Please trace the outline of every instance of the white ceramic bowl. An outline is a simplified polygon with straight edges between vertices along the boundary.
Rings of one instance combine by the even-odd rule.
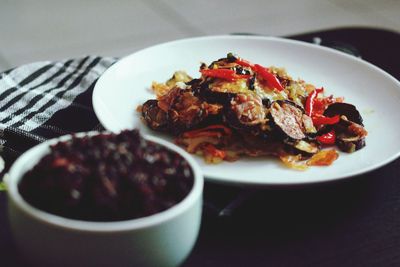
[[[189,162],[194,174],[194,186],[184,200],[169,209],[150,216],[131,220],[114,222],[93,222],[70,219],[48,213],[33,207],[22,198],[18,191],[18,184],[25,172],[31,169],[49,150],[49,145],[56,142],[60,139],[54,139],[38,145],[24,153],[12,166],[7,179],[9,206],[8,210],[10,223],[16,244],[24,255],[31,261],[42,266],[95,266],[176,266],[183,262],[193,248],[198,235],[201,220],[203,179],[200,168],[191,156],[177,146],[157,138],[147,136],[145,139],[158,143],[178,153]],[[71,136],[63,136],[60,140],[67,140]]]

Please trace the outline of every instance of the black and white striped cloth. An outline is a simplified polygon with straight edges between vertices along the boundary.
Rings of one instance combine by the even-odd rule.
[[[7,167],[22,153],[32,146],[51,138],[75,132],[94,130],[101,130],[102,128],[93,111],[91,98],[95,82],[104,71],[117,60],[116,58],[88,56],[80,58],[54,62],[46,61],[25,65],[0,73],[0,155],[5,159]]]

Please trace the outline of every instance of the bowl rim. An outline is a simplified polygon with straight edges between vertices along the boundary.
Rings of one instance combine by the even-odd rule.
[[[62,228],[67,230],[71,230],[89,232],[122,232],[143,229],[158,225],[177,217],[193,206],[202,195],[204,183],[204,178],[200,167],[196,161],[185,151],[174,144],[154,136],[146,135],[140,135],[147,140],[154,142],[167,148],[181,155],[189,164],[193,170],[194,178],[194,182],[192,188],[183,200],[168,209],[149,216],[121,221],[100,222],[72,219],[50,213],[37,208],[28,203],[21,195],[18,190],[18,185],[24,174],[36,164],[45,154],[49,152],[49,146],[60,141],[66,141],[72,138],[72,136],[80,137],[87,136],[93,136],[97,134],[111,134],[107,131],[97,132],[82,132],[75,134],[70,134],[48,140],[31,148],[21,155],[12,165],[7,175],[6,184],[8,197],[15,205],[19,209],[31,218],[53,227]],[[29,165],[29,167],[24,166]]]

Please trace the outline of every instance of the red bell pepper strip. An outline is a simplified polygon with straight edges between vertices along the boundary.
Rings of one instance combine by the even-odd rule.
[[[313,90],[308,96],[306,100],[305,111],[306,115],[311,116],[313,115],[313,109],[315,101],[319,93],[323,92],[324,88],[322,86],[321,88]]]
[[[234,79],[248,79],[252,76],[247,74],[242,74],[238,75],[240,74],[235,74],[234,77]]]
[[[336,134],[334,130],[331,130],[331,131],[325,134],[316,137],[317,141],[321,143],[322,144],[327,145],[331,145],[335,144],[336,136]]]
[[[323,114],[323,113],[327,107],[331,104],[344,101],[344,98],[342,97],[338,97],[334,98],[333,95],[330,96],[322,98],[315,98],[315,100],[313,106],[313,113],[316,114]]]
[[[233,70],[229,69],[201,69],[200,72],[204,75],[209,77],[218,78],[224,79],[230,81],[234,81],[235,77],[234,79],[235,72]]]
[[[340,116],[338,115],[336,115],[332,117],[328,117],[321,115],[317,115],[319,116],[313,116],[312,119],[313,123],[315,126],[324,125],[332,125],[338,123],[340,120]]]
[[[234,81],[238,79],[247,79],[251,77],[250,75],[240,75],[236,74],[234,70],[228,69],[203,69],[199,71],[204,75],[209,77],[218,78],[230,81],[230,82]]]
[[[260,75],[262,79],[266,81],[269,86],[280,91],[284,90],[284,89],[279,81],[276,76],[269,72],[268,69],[258,64],[255,64],[254,67],[255,72],[259,75]]]
[[[246,60],[239,58],[234,62],[237,63],[237,64],[245,67],[249,67],[253,69],[254,68],[254,64],[253,64],[250,62]]]
[[[284,89],[279,81],[276,76],[269,72],[268,68],[262,66],[258,64],[253,64],[250,62],[246,60],[239,58],[234,62],[240,65],[245,67],[249,67],[263,79],[268,85],[269,86],[280,91],[284,90]]]

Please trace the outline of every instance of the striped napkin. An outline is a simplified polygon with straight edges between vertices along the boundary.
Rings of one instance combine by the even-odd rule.
[[[92,92],[96,81],[103,72],[118,59],[117,58],[88,56],[80,58],[54,62],[46,61],[25,65],[0,73],[0,155],[5,159],[6,169],[22,153],[31,147],[48,139],[70,133],[103,129],[95,115],[92,106]]]

